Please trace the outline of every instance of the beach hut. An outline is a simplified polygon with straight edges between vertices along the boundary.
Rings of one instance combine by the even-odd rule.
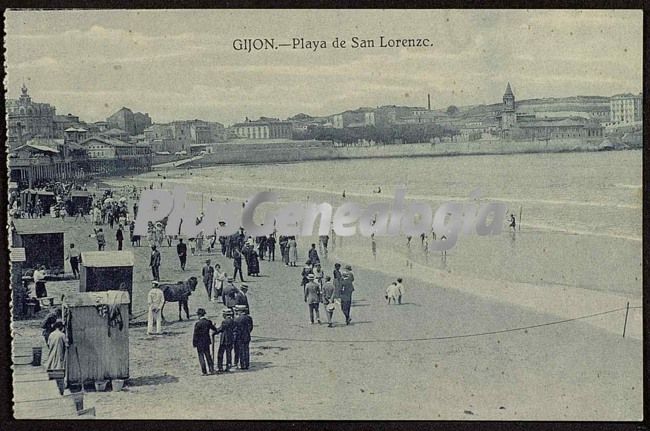
[[[95,382],[118,379],[125,380],[129,378],[129,325],[128,306],[130,299],[128,292],[120,291],[74,293],[65,295],[63,302],[64,319],[69,343],[66,364],[66,377],[69,386],[77,386]]]
[[[56,195],[52,192],[40,190],[36,192],[36,199],[40,199],[44,214],[49,214],[51,206],[56,205]]]
[[[12,246],[25,249],[25,262],[23,262],[23,271],[32,270],[41,265],[45,265],[49,273],[54,274],[62,274],[64,271],[64,232],[56,228],[48,228],[36,223],[32,220],[26,219],[17,219],[13,221],[15,227],[12,237]]]
[[[79,287],[79,292],[95,292],[113,290],[118,290],[127,291],[130,298],[132,294],[134,257],[132,252],[128,251],[92,251],[92,252],[81,252],[80,284]],[[133,311],[129,302],[129,312]]]
[[[73,204],[75,211],[77,211],[82,207],[84,214],[89,214],[92,204],[93,200],[91,192],[85,191],[72,191],[70,195],[71,200]]]
[[[26,301],[28,297],[28,291],[22,279],[23,273],[23,265],[25,262],[25,248],[10,248],[11,273],[10,271],[11,280],[13,309],[14,316],[19,318],[25,316],[27,313]]]
[[[35,203],[37,191],[32,189],[25,189],[20,192],[20,201],[22,208],[26,208],[26,207],[29,201],[33,206]]]

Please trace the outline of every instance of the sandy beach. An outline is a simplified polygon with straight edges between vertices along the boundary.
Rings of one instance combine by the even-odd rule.
[[[624,311],[561,323],[567,317],[552,306],[563,300],[540,297],[535,305],[490,296],[484,286],[461,285],[417,266],[409,274],[386,274],[366,262],[354,262],[354,247],[346,245],[333,249],[323,269],[330,274],[335,259],[353,264],[356,280],[351,326],[344,326],[340,312],[335,315],[336,327],[310,324],[300,285],[300,268],[289,268],[278,262],[261,261],[261,278],[248,277],[251,314],[256,324],[251,345],[251,370],[201,377],[195,350],[190,347],[196,308],[205,306],[209,318],[220,323],[220,305],[209,302],[201,282],[190,299],[191,321],[177,322],[176,303],[165,307],[164,337],[147,336],[143,316],[135,320],[130,329],[130,380],[124,392],[87,393],[87,402],[97,408],[97,418],[234,419],[391,419],[532,420],[622,420],[642,417],[642,348],[638,328],[624,338],[612,328],[623,325]],[[162,247],[162,280],[180,280],[199,273],[206,256],[232,272],[231,262],[219,254],[189,257],[187,271],[180,271],[174,248]],[[124,247],[135,254],[133,309],[136,316],[144,311],[151,275],[148,269],[149,247]],[[90,223],[47,218],[33,221],[64,227],[66,245],[74,241],[82,251],[95,249]],[[383,295],[386,286],[397,276],[404,276],[407,292],[403,306],[387,305]],[[583,309],[571,309],[572,317],[619,308],[621,302],[599,302],[590,292],[582,298]],[[18,337],[40,340],[39,321],[18,321],[13,325]],[[77,291],[78,280],[47,283],[50,294]],[[109,250],[116,250],[115,233],[105,226]],[[513,284],[509,296],[525,298],[530,293]],[[300,239],[299,256],[305,259],[309,238]],[[640,321],[640,309],[632,310],[630,322]]]

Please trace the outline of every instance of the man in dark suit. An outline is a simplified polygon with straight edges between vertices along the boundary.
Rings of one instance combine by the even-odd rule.
[[[242,305],[248,308],[249,306],[248,300],[247,296],[248,286],[247,284],[241,284],[239,289],[235,296],[235,300],[236,304],[235,307]]]
[[[316,249],[316,244],[312,242],[311,247],[311,248],[308,253],[308,257],[311,265],[314,266],[319,263],[320,263],[320,261],[317,250]]]
[[[209,300],[211,297],[211,293],[214,275],[214,269],[211,265],[211,260],[207,259],[203,268],[202,269],[202,274],[203,282],[205,286],[208,298]]]
[[[195,325],[193,335],[193,346],[197,349],[202,375],[207,375],[209,370],[210,375],[214,373],[214,363],[210,352],[211,338],[210,331],[217,332],[217,329],[210,320],[205,318],[206,311],[202,308],[200,308],[196,311],[199,318]],[[207,360],[208,370],[206,370],[206,362]]]
[[[217,360],[217,372],[220,373],[224,372],[223,365],[223,357],[226,356],[226,365],[225,372],[229,372],[232,365],[232,359],[231,354],[234,344],[234,323],[233,318],[234,312],[230,309],[224,309],[222,313],[224,318],[219,328],[218,327],[213,335],[220,334],[219,346]]]
[[[122,224],[119,224],[116,233],[116,240],[118,244],[118,251],[121,251],[123,248],[123,243],[124,237],[123,232],[123,228]]]
[[[242,282],[244,282],[242,271],[242,252],[237,248],[235,248],[232,252],[233,259],[234,271],[233,277],[236,278],[237,274],[238,272],[239,274],[241,283]]]
[[[340,293],[341,305],[342,311],[345,316],[346,320],[346,325],[349,325],[351,321],[350,315],[350,311],[352,299],[352,294],[354,291],[353,280],[354,282],[354,277],[351,266],[347,265],[344,270],[341,274]]]
[[[236,305],[235,310],[237,315],[234,320],[234,331],[235,345],[238,352],[240,365],[240,369],[247,370],[250,364],[249,345],[251,339],[250,334],[253,329],[253,320],[248,314],[248,307],[243,305]]]
[[[161,263],[161,256],[159,251],[157,249],[155,244],[151,246],[152,251],[150,259],[150,265],[152,272],[153,279],[160,282],[159,270]]]
[[[309,312],[311,324],[314,324],[314,313],[316,314],[316,318],[319,324],[321,323],[320,318],[319,312],[320,294],[320,285],[314,281],[315,278],[313,274],[308,274],[308,282],[305,286],[304,301],[308,304],[309,308]]]
[[[179,242],[177,245],[177,254],[179,258],[180,264],[182,270],[185,270],[187,255],[187,245],[183,242],[182,238],[179,238]]]

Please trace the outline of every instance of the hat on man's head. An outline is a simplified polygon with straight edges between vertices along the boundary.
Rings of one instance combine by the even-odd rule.
[[[248,307],[245,305],[235,305],[234,310],[235,308],[235,311],[243,312],[248,310]]]
[[[210,259],[206,259],[205,262],[207,263],[211,263],[211,260]]]
[[[160,284],[159,281],[155,280],[152,280],[152,285],[157,286]]]
[[[310,281],[311,280],[315,279],[315,278],[314,274],[308,274],[307,277]]]
[[[202,308],[198,308],[197,311],[197,315],[200,316],[204,316],[206,315],[206,311]]]
[[[222,314],[225,316],[230,315],[234,315],[233,310],[229,309],[230,308],[226,308],[222,310]]]
[[[230,276],[228,278],[227,276],[227,281],[229,282],[233,282],[234,280],[234,278]]]
[[[346,270],[351,271],[352,269],[351,265],[346,265],[345,268]]]
[[[247,284],[243,283],[240,285],[240,289],[247,290],[248,290],[249,286]]]

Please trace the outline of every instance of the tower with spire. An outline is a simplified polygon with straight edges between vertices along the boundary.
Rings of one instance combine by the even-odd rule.
[[[503,96],[503,110],[501,114],[501,130],[506,133],[516,126],[516,116],[515,97],[513,93],[509,82],[508,83],[505,92]]]

